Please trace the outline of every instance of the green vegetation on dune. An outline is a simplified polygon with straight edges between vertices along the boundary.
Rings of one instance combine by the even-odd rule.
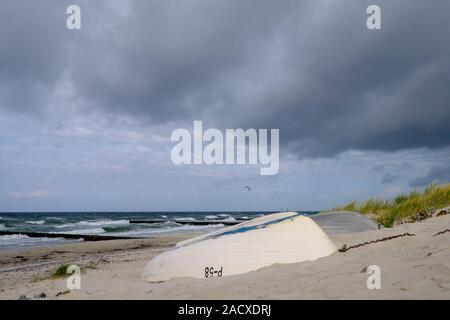
[[[74,272],[69,273],[68,270],[68,269],[70,265],[66,263],[64,263],[56,269],[50,277],[50,279],[55,279],[62,278],[70,276]],[[80,271],[83,272],[87,271],[89,269],[96,269],[96,264],[92,262],[90,262],[90,263],[86,265],[80,266]]]
[[[342,210],[349,211],[355,211],[369,215],[386,227],[392,227],[395,222],[414,220],[417,214],[427,212],[446,207],[450,205],[450,184],[443,185],[439,186],[435,184],[429,184],[422,193],[414,190],[407,194],[401,194],[393,199],[385,200],[372,198],[360,203],[354,201],[343,206],[332,208],[336,211]]]
[[[69,266],[68,264],[63,264],[55,270],[53,274],[51,276],[52,279],[55,279],[65,277],[67,276],[67,270]]]

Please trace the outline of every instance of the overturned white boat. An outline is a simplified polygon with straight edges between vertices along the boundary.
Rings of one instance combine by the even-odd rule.
[[[182,277],[205,278],[226,276],[244,273],[277,263],[291,263],[314,260],[332,254],[337,250],[335,246],[318,224],[308,217],[295,212],[282,212],[261,217],[202,236],[178,243],[175,248],[161,254],[154,258],[145,266],[143,274],[145,279],[152,282],[159,282]]]

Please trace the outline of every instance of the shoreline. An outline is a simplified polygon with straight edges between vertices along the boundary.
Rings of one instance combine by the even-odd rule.
[[[404,224],[391,228],[347,234],[337,234],[330,237],[339,249],[345,244],[349,247],[405,233],[415,234],[410,237],[401,237],[369,244],[313,261],[290,264],[277,264],[244,274],[220,278],[202,279],[176,279],[161,283],[150,283],[143,281],[141,276],[144,265],[153,257],[183,240],[199,235],[194,233],[170,235],[159,235],[149,239],[131,240],[117,240],[74,243],[43,248],[35,248],[10,252],[0,252],[0,299],[17,299],[22,295],[32,298],[44,292],[47,299],[259,299],[450,299],[450,232],[442,232],[450,227],[450,215],[427,219],[420,222]],[[59,294],[66,291],[65,279],[49,279],[50,275],[61,263],[73,263],[88,267],[82,275],[82,289]],[[369,290],[365,284],[369,275],[365,271],[369,265],[378,265],[381,270],[382,290]]]
[[[19,248],[8,250],[0,251],[0,299],[18,299],[21,294],[31,298],[41,293],[33,294],[35,290],[39,291],[40,287],[44,283],[43,291],[49,299],[56,298],[56,294],[65,291],[65,279],[50,279],[53,272],[63,264],[75,264],[83,268],[88,267],[89,271],[107,269],[111,265],[118,264],[131,261],[145,263],[154,256],[173,246],[178,242],[200,235],[202,233],[178,233],[172,234],[157,235],[150,238],[141,239],[111,240],[91,242],[86,241],[52,245],[43,247]],[[16,298],[16,292],[21,292]]]
[[[99,241],[118,240],[122,240],[143,239],[140,237],[129,237],[119,236],[97,235],[76,234],[62,233],[35,232],[19,231],[8,231],[0,230],[0,236],[9,235],[23,235],[27,236],[31,238],[59,238],[73,240],[79,240],[81,239],[85,241]]]
[[[198,212],[194,213],[172,212],[165,215],[158,212],[126,212],[68,213],[64,212],[56,213],[28,213],[0,213],[0,251],[16,247],[21,248],[71,242],[66,240],[77,240],[81,238],[88,241],[120,239],[146,238],[155,236],[179,233],[202,232],[210,232],[222,227],[237,224],[253,218],[261,213],[253,212],[249,213],[231,212]]]

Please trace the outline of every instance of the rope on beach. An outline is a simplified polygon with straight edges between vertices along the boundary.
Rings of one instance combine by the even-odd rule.
[[[433,236],[433,237],[444,234],[445,233],[450,232],[450,229],[446,229],[444,230],[439,232],[434,235]]]
[[[405,233],[404,234],[396,235],[387,237],[380,239],[369,241],[348,247],[345,243],[338,251],[343,253],[351,249],[358,248],[367,245],[376,243],[390,240],[402,237],[407,237],[407,236],[411,237],[416,235],[415,234]]]

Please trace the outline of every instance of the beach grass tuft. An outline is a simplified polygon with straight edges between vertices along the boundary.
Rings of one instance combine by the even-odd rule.
[[[69,264],[64,264],[60,266],[54,271],[50,278],[54,279],[66,277],[67,275],[67,270],[69,266]]]
[[[70,265],[65,263],[57,268],[50,277],[50,279],[57,279],[66,277],[70,275],[67,271]],[[90,269],[94,270],[97,269],[97,264],[93,262],[90,262],[90,263],[86,265],[80,266],[80,270],[82,273],[85,272]]]
[[[387,227],[392,227],[395,223],[413,219],[417,214],[427,212],[446,207],[450,205],[450,184],[440,185],[434,183],[429,185],[421,192],[414,189],[408,194],[401,194],[392,199],[387,200],[372,198],[360,203],[354,201],[339,207],[333,208],[334,212],[342,210],[349,211],[356,211],[366,215],[369,215],[379,223]]]

